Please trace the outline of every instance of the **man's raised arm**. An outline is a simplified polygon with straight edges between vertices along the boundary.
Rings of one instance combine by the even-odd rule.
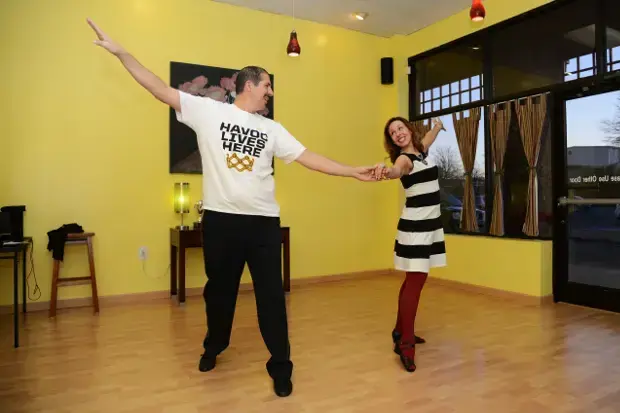
[[[158,77],[147,69],[122,47],[116,43],[96,25],[90,19],[86,19],[88,23],[95,32],[98,38],[94,43],[117,57],[135,80],[147,90],[156,98],[179,112],[181,111],[179,91],[171,87],[164,82]]]

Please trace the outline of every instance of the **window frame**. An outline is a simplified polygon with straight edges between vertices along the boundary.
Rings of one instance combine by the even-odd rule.
[[[478,107],[483,107],[485,164],[485,200],[493,200],[493,174],[488,174],[494,168],[491,152],[492,148],[489,123],[487,113],[490,105],[523,98],[529,96],[547,93],[552,97],[556,94],[565,92],[572,89],[593,88],[607,81],[609,77],[620,76],[620,71],[608,72],[612,62],[608,62],[608,55],[606,34],[607,20],[604,8],[605,0],[591,0],[591,7],[595,8],[595,41],[593,76],[584,77],[523,91],[508,95],[496,96],[493,89],[493,75],[491,41],[493,35],[507,28],[538,17],[542,14],[552,13],[579,0],[556,0],[512,18],[408,58],[409,73],[408,77],[409,95],[409,121],[419,121],[463,111]],[[482,44],[483,61],[482,84],[483,93],[480,100],[420,114],[420,102],[419,97],[423,90],[416,90],[416,63],[423,59],[472,44]],[[484,230],[477,233],[463,232],[449,234],[456,236],[480,236],[497,238],[539,240],[553,240],[553,234],[531,237],[524,234],[496,236],[489,233],[493,202],[486,202],[485,213],[487,217]],[[549,111],[552,130],[556,122],[553,118],[553,108]],[[549,99],[551,104],[555,99]],[[553,159],[551,167],[553,171]]]

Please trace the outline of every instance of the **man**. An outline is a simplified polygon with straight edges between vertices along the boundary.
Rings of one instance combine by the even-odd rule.
[[[207,281],[203,292],[207,315],[207,333],[203,345],[205,350],[199,362],[200,371],[209,371],[215,367],[217,357],[229,344],[240,279],[246,262],[251,272],[255,293],[260,331],[271,356],[265,367],[273,380],[275,394],[286,398],[292,391],[292,372],[284,291],[281,280],[281,241],[279,207],[275,199],[271,162],[274,155],[287,163],[295,161],[310,169],[335,176],[352,177],[362,181],[375,181],[373,167],[353,167],[345,166],[309,151],[280,124],[257,113],[264,110],[273,92],[267,72],[262,68],[251,66],[239,71],[236,82],[236,98],[233,104],[221,103],[209,98],[194,96],[170,87],[139,63],[135,58],[88,20],[98,38],[94,43],[116,56],[137,82],[156,98],[175,109],[178,120],[196,131],[203,167],[203,248]]]

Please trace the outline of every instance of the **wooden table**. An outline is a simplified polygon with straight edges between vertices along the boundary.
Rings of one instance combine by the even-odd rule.
[[[186,298],[185,275],[185,250],[188,248],[202,248],[202,233],[201,229],[197,229],[181,230],[177,228],[170,228],[170,262],[171,266],[170,277],[170,296],[177,296],[177,300],[179,304],[184,303]],[[283,250],[283,287],[286,292],[290,292],[290,227],[281,227]]]

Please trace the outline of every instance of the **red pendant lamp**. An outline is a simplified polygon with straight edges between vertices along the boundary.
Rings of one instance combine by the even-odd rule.
[[[472,5],[470,11],[470,17],[473,22],[479,22],[483,21],[486,15],[486,12],[481,0],[472,0]]]
[[[287,48],[287,52],[288,56],[295,57],[299,56],[301,52],[301,49],[297,38],[297,34],[295,30],[292,30]],[[292,11],[293,23],[295,19],[295,1],[293,0],[292,3]]]
[[[290,35],[290,39],[287,48],[287,52],[288,56],[295,57],[300,55],[301,51],[301,49],[297,38],[297,34],[295,30],[293,30]]]

